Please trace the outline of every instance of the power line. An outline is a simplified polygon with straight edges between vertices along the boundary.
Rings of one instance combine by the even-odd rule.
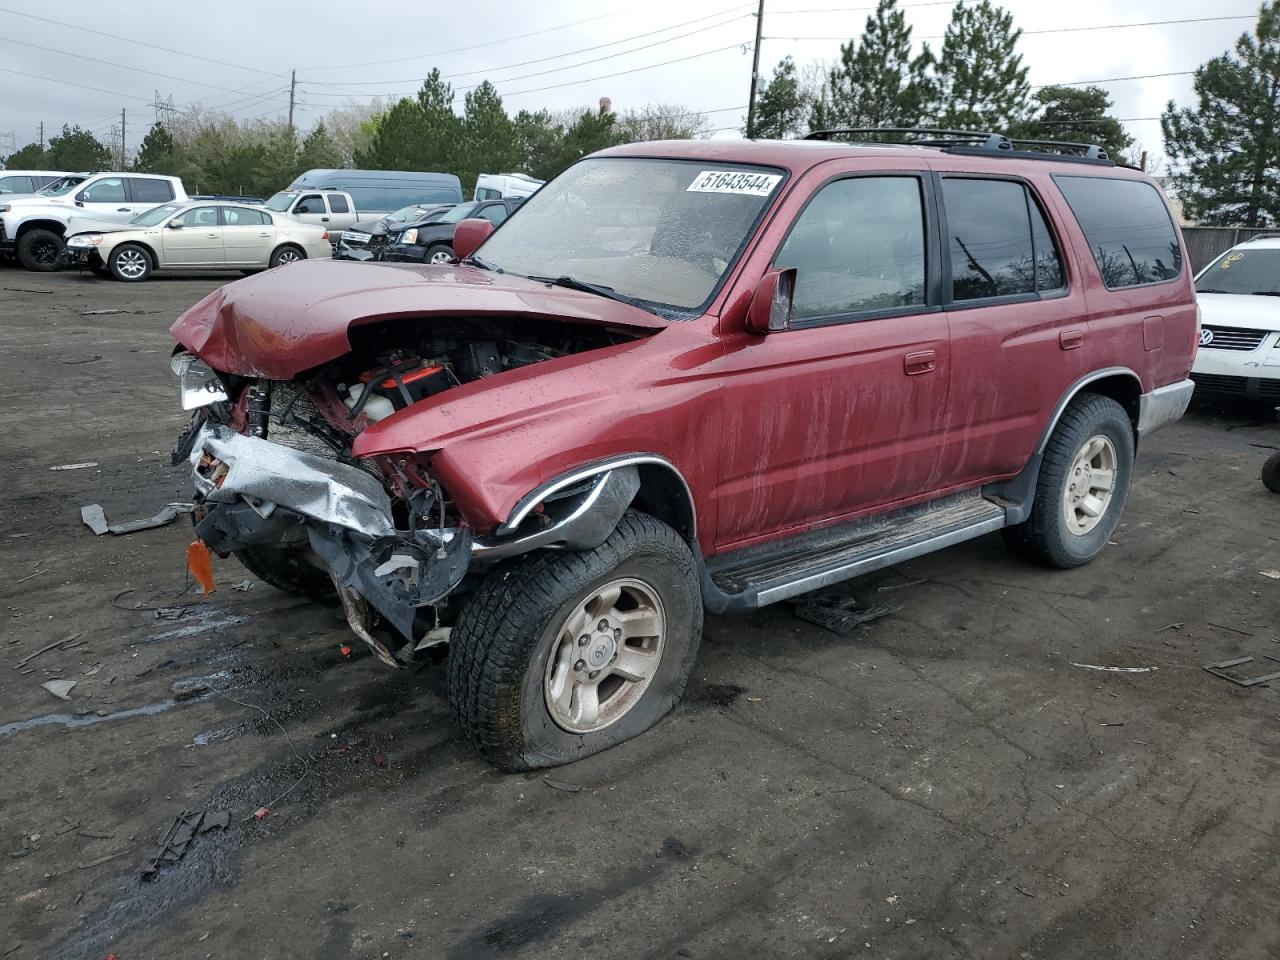
[[[200,60],[224,67],[228,66],[269,76],[281,76],[255,67],[238,64],[221,59],[215,59],[184,51],[177,50],[114,34],[85,27],[62,20],[48,18],[10,8],[0,7],[0,11],[54,25],[63,30],[68,28],[111,39],[178,55],[188,59]]]
[[[1127,23],[1071,27],[1050,28],[1020,31],[1023,36],[1095,31],[1143,27],[1257,19],[1257,14],[1251,15],[1221,16]],[[770,40],[809,41],[841,41],[849,38],[836,36],[771,36],[764,38]],[[919,37],[923,40],[946,40],[946,34]]]
[[[151,99],[109,90],[96,86],[91,86],[57,78],[39,75],[0,66],[0,72],[7,73],[48,82],[58,83],[113,96],[145,103],[150,103]]]

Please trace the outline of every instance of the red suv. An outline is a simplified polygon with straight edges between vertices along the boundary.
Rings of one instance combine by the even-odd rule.
[[[1139,439],[1186,410],[1198,317],[1182,239],[1160,190],[1144,173],[1111,164],[1100,151],[1012,142],[998,135],[897,132],[898,144],[843,141],[887,136],[876,131],[836,131],[795,142],[696,141],[626,145],[585,158],[536,193],[499,229],[478,219],[458,225],[452,266],[302,262],[222,287],[174,323],[184,407],[196,412],[174,455],[193,465],[198,537],[278,588],[341,598],[351,628],[391,666],[447,639],[450,695],[461,728],[485,756],[508,770],[557,764],[596,752],[646,730],[677,703],[696,657],[704,611],[741,613],[999,529],[1021,554],[1063,569],[1093,560],[1114,530],[1126,498]]]

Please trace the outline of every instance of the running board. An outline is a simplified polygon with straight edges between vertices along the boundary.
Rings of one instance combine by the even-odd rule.
[[[706,565],[703,580],[704,598],[711,612],[738,612],[755,609],[864,574],[996,531],[1007,525],[1006,509],[974,492],[947,498],[893,513],[808,533],[780,544],[772,543],[711,559]]]

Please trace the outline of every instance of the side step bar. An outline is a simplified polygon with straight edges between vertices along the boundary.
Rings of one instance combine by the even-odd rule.
[[[929,553],[1000,529],[1008,524],[1005,508],[971,492],[889,514],[808,533],[780,544],[772,543],[713,558],[703,568],[703,593],[706,606],[714,613],[749,611]]]

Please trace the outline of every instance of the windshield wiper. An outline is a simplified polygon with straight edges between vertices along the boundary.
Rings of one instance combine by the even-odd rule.
[[[503,268],[497,267],[481,258],[475,255],[473,255],[460,261],[463,264],[473,265],[481,269],[486,270],[495,271],[500,274],[504,272]]]
[[[595,294],[616,301],[631,304],[635,302],[631,299],[619,293],[612,287],[592,283],[567,275],[563,275],[556,277],[546,277],[529,275],[528,279],[552,285]]]
[[[1267,296],[1280,297],[1280,291],[1254,291],[1252,295]]]
[[[1217,289],[1198,289],[1194,292],[1198,293],[1213,294],[1224,294],[1228,292],[1223,290]]]

